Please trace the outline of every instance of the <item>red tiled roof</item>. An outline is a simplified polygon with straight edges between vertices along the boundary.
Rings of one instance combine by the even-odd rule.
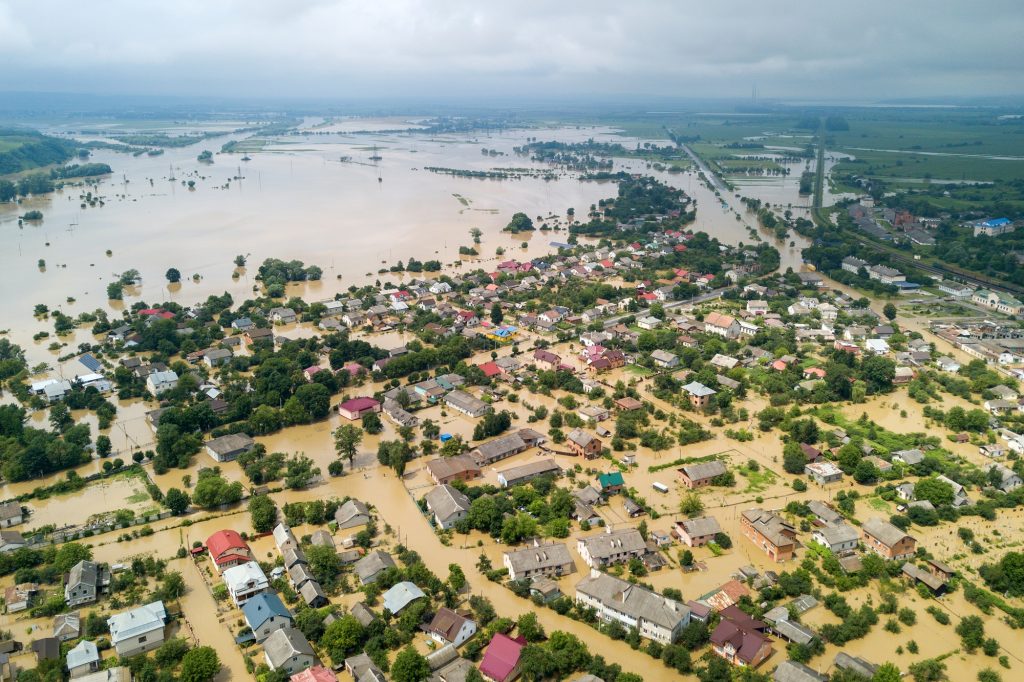
[[[336,675],[324,667],[318,665],[304,670],[293,675],[289,678],[291,682],[337,682],[338,679]]]
[[[502,372],[501,368],[493,361],[489,361],[478,366],[488,378],[501,374]]]

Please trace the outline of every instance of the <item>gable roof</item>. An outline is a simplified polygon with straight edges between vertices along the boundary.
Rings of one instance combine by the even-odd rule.
[[[247,544],[236,531],[229,529],[224,529],[216,532],[207,539],[207,547],[210,554],[214,561],[219,564],[230,558],[223,557],[224,553],[235,548],[249,553],[249,547]]]
[[[398,613],[413,601],[426,596],[420,588],[410,581],[403,581],[398,583],[385,592],[382,596],[384,608],[394,614]]]
[[[156,601],[124,612],[112,615],[108,620],[112,643],[115,644],[152,631],[163,628],[166,620],[166,611],[162,601]]]
[[[264,651],[273,668],[277,668],[294,656],[303,655],[315,658],[315,653],[304,635],[298,630],[290,627],[286,627],[274,631],[263,643]]]
[[[526,644],[525,638],[519,636],[514,639],[502,633],[496,633],[488,645],[480,666],[480,671],[489,678],[498,682],[504,682],[511,674],[518,664],[521,653]]]
[[[292,615],[276,593],[261,593],[251,598],[241,607],[246,621],[251,629],[256,630],[270,618],[277,617],[292,620]]]

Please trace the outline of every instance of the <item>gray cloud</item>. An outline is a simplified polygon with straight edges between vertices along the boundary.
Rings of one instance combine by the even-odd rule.
[[[914,96],[1023,94],[1024,16],[1019,0],[989,0],[977,3],[867,0],[857,3],[745,0],[711,2],[631,0],[479,2],[449,0],[183,0],[171,3],[106,0],[95,4],[78,0],[0,0],[0,89],[18,90],[200,95],[269,95],[330,97],[419,96],[544,96],[641,94],[692,97],[744,96],[754,83],[768,97],[824,97],[858,99]]]

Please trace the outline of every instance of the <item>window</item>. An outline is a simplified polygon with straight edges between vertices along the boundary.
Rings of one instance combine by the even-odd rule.
[[[145,636],[140,636],[138,639],[138,643],[140,643],[141,644],[146,642],[147,641],[147,637]]]

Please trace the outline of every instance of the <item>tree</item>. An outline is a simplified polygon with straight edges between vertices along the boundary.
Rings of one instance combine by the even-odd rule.
[[[234,265],[237,267],[243,267],[246,265],[247,257],[244,255],[237,255],[234,259]]]
[[[347,457],[351,466],[353,460],[357,449],[363,438],[363,430],[355,425],[350,424],[346,424],[339,427],[334,433],[335,447],[339,457]]]
[[[56,551],[53,561],[53,566],[56,571],[61,574],[69,572],[72,568],[82,560],[92,560],[92,551],[90,547],[76,542],[71,542],[60,546]]]
[[[74,423],[68,407],[64,402],[56,402],[50,409],[49,422],[55,433],[62,433]]]
[[[321,640],[321,644],[335,663],[342,663],[345,658],[359,649],[362,645],[364,634],[364,628],[354,616],[347,614],[328,625]]]
[[[275,524],[277,516],[277,509],[273,500],[267,495],[255,495],[249,499],[248,508],[254,530],[259,533],[263,533],[271,531]]]
[[[961,637],[962,644],[969,653],[982,646],[984,639],[984,624],[981,618],[975,615],[972,615],[963,617],[955,629],[956,633]]]
[[[535,229],[532,221],[525,213],[517,212],[512,217],[510,221],[503,230],[507,232],[516,233],[524,231],[532,231]]]
[[[112,443],[110,438],[105,435],[99,435],[96,440],[96,452],[99,457],[106,457],[110,455],[112,451]]]
[[[503,311],[500,303],[496,302],[492,306],[490,312],[490,318],[491,322],[495,325],[500,325],[504,318]]]
[[[170,510],[173,515],[181,515],[187,510],[191,502],[189,495],[177,488],[170,488],[164,496],[164,505]]]
[[[926,500],[932,503],[936,507],[951,505],[954,499],[953,487],[949,484],[936,478],[925,478],[917,482],[914,487],[914,497],[918,500]]]
[[[788,473],[796,475],[801,475],[805,472],[805,468],[807,463],[807,458],[799,444],[791,441],[784,446],[783,455],[783,469]]]
[[[871,682],[901,682],[901,673],[898,667],[891,663],[887,662],[880,665],[871,679]]]
[[[398,653],[390,668],[391,678],[396,682],[421,682],[429,677],[431,671],[427,660],[411,646],[408,646]]]
[[[330,392],[327,387],[319,383],[308,383],[300,386],[295,392],[294,397],[303,407],[311,420],[317,420],[325,418],[330,411]]]
[[[690,492],[683,496],[680,503],[680,513],[689,517],[695,517],[700,515],[704,509],[704,504],[700,497],[695,493]]]
[[[383,430],[383,424],[378,414],[374,412],[371,412],[364,414],[361,421],[363,430],[370,434],[380,434]]]
[[[545,640],[545,633],[534,612],[528,612],[521,615],[517,622],[518,633],[524,637],[529,642],[537,642]]]
[[[170,571],[164,575],[162,585],[158,591],[159,598],[166,601],[172,601],[178,599],[185,594],[186,588],[183,577],[180,572],[174,571]]]
[[[469,233],[472,239],[474,244],[481,244],[481,237],[483,233],[481,229],[477,227],[474,227],[469,230]]]
[[[165,276],[169,283],[178,283],[181,279],[181,275],[180,271],[172,267],[166,271]]]
[[[208,682],[216,676],[220,669],[221,665],[216,651],[211,646],[201,646],[190,650],[183,656],[179,678],[184,682]]]
[[[895,305],[891,302],[887,302],[883,308],[883,314],[887,319],[891,321],[895,319],[897,315],[897,309]]]
[[[925,659],[909,666],[908,671],[916,682],[938,682],[946,678],[945,672],[946,668],[945,663],[937,659]]]

